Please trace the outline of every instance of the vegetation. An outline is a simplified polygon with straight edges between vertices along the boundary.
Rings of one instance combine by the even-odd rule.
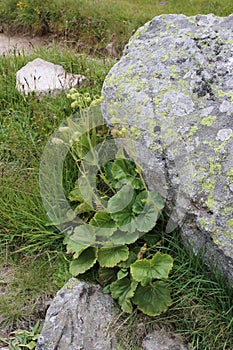
[[[225,16],[233,13],[233,5],[231,1],[210,0],[166,0],[162,1],[158,0],[136,0],[132,1],[128,0],[100,0],[96,1],[86,0],[53,0],[49,1],[43,0],[0,0],[0,23],[5,32],[14,33],[22,32],[32,35],[44,35],[49,34],[55,37],[62,37],[68,45],[75,45],[80,50],[88,49],[88,52],[102,54],[106,53],[106,45],[113,41],[118,56],[129,38],[137,28],[155,16],[166,13],[181,13],[189,15],[213,13],[219,16]]]
[[[70,209],[68,209],[69,217],[65,216],[66,225],[64,242],[67,246],[67,251],[74,256],[70,266],[70,271],[73,276],[78,276],[91,269],[97,270],[97,278],[105,286],[105,290],[111,292],[112,297],[117,299],[123,311],[129,313],[133,311],[132,303],[137,305],[140,310],[149,315],[158,315],[171,304],[170,293],[166,281],[173,264],[172,256],[158,252],[152,254],[153,247],[156,252],[156,243],[148,249],[146,248],[148,236],[146,233],[153,229],[164,206],[164,202],[161,196],[155,191],[148,191],[147,187],[143,180],[139,165],[135,163],[124,154],[124,149],[116,147],[116,143],[108,137],[108,129],[104,124],[99,107],[89,107],[75,120],[68,119],[66,127],[62,126],[58,130],[58,135],[52,138],[58,144],[71,145],[71,159],[76,163],[79,173],[74,185],[68,196],[73,205],[74,221],[78,215],[81,220],[75,227],[74,222],[70,223]],[[48,173],[50,177],[54,178],[52,171],[47,171],[51,166],[51,159],[57,155],[51,146],[44,151],[49,154],[44,159],[42,179],[46,182],[46,188],[54,187],[43,173]],[[48,207],[49,216],[56,222],[62,217],[59,212],[54,214],[54,200]],[[80,94],[73,88],[69,96],[83,105]],[[140,236],[145,236],[143,245],[138,242]],[[90,99],[89,95],[85,94],[84,98],[85,102]],[[59,148],[58,158],[62,154]],[[45,193],[47,200],[50,196]],[[91,105],[96,104],[96,99]]]
[[[163,13],[184,13],[189,15],[212,12],[221,16],[229,15],[233,10],[231,2],[192,0],[194,1],[112,1],[100,0],[97,7],[92,1],[30,1],[0,0],[0,22],[4,30],[12,33],[49,34],[63,38],[64,50],[59,49],[55,46],[49,50],[42,49],[27,53],[15,52],[13,56],[0,56],[0,191],[0,263],[1,267],[0,288],[1,293],[0,310],[2,327],[9,331],[19,328],[27,328],[29,333],[16,333],[12,342],[17,338],[18,344],[27,345],[34,341],[38,331],[37,326],[30,329],[38,320],[42,322],[47,305],[56,292],[70,277],[69,264],[73,274],[99,283],[119,301],[123,310],[133,310],[130,315],[123,314],[115,330],[123,341],[124,348],[136,350],[146,332],[160,325],[180,333],[198,350],[206,349],[229,350],[233,348],[232,332],[233,324],[232,292],[228,288],[223,278],[216,272],[213,276],[201,261],[201,257],[186,251],[181,242],[178,231],[170,235],[164,234],[165,218],[161,215],[154,228],[148,227],[146,234],[142,233],[136,239],[129,242],[120,242],[120,247],[124,246],[125,258],[113,262],[103,254],[99,253],[103,248],[95,247],[95,253],[89,261],[88,267],[77,271],[76,259],[80,259],[83,253],[92,247],[88,244],[83,251],[71,246],[70,235],[65,237],[66,251],[63,242],[64,236],[48,219],[41,200],[38,177],[41,156],[48,139],[66,118],[79,110],[85,95],[87,106],[100,95],[102,84],[106,75],[117,59],[105,56],[107,43],[113,42],[118,55],[134,30],[155,15]],[[88,76],[88,83],[79,90],[79,94],[75,96],[63,94],[54,98],[50,96],[43,97],[43,104],[35,95],[21,96],[15,88],[15,74],[19,68],[37,56],[61,65],[70,72],[82,74]],[[162,256],[167,259],[170,255],[173,260],[173,267],[170,272],[170,265],[163,277],[170,276],[167,281],[173,302],[168,302],[164,310],[170,305],[166,312],[160,314],[162,310],[153,313],[156,317],[143,315],[138,310],[148,313],[145,304],[141,305],[127,290],[126,286],[136,284],[146,287],[148,277],[145,272],[148,264]],[[72,157],[77,155],[77,143],[67,158],[63,176],[64,186],[73,209],[79,210],[84,204],[77,195],[76,183],[78,172],[73,170],[81,163],[72,161]],[[113,192],[106,183],[106,169],[100,168],[98,188],[110,206],[117,205],[116,188],[111,186]],[[82,217],[89,228],[92,223],[96,236],[96,225],[93,223],[101,221],[97,210],[82,211]],[[99,140],[109,140],[112,136],[108,128],[102,128],[100,133],[90,133],[90,137],[98,136]],[[146,188],[137,188],[133,187],[136,196],[148,193]],[[157,273],[149,278],[154,283],[161,282]],[[143,207],[139,207],[139,212],[131,205],[131,214],[139,215]],[[111,171],[110,176],[112,180],[121,180],[117,174]],[[111,220],[118,225],[119,221],[112,211]],[[125,284],[121,295],[118,288],[121,284]],[[76,50],[66,50],[67,45],[72,48],[74,44]],[[144,181],[137,174],[132,178]],[[117,162],[109,165],[116,170]],[[131,164],[133,173],[137,168]],[[143,264],[143,275],[139,272]],[[87,56],[86,52],[96,54]],[[0,336],[7,336],[3,332]]]

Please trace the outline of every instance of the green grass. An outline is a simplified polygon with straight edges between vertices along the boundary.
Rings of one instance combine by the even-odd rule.
[[[70,72],[85,74],[88,78],[88,83],[80,91],[89,92],[92,97],[100,93],[103,81],[114,61],[107,59],[99,59],[75,54],[55,47],[50,50],[41,49],[27,55],[15,53],[14,57],[0,56],[0,194],[0,280],[5,287],[7,293],[1,294],[0,309],[0,324],[2,330],[12,330],[19,327],[24,328],[33,325],[39,318],[43,319],[45,307],[41,301],[48,295],[50,299],[70,276],[68,272],[68,262],[64,252],[63,235],[54,227],[49,222],[40,197],[38,175],[41,155],[48,138],[64,119],[72,114],[70,102],[64,93],[58,97],[45,96],[42,101],[35,96],[22,97],[15,88],[15,75],[18,69],[34,58],[39,57],[61,65]],[[5,269],[12,271],[13,279],[5,284],[4,277]]]
[[[0,242],[1,285],[7,292],[0,297],[0,312],[2,324],[12,329],[29,326],[44,316],[39,307],[44,300],[53,296],[69,277],[67,260],[62,243],[63,237],[61,233],[49,224],[39,193],[38,174],[41,154],[49,137],[65,118],[71,115],[72,111],[65,93],[57,97],[45,96],[42,101],[35,96],[22,97],[15,88],[15,72],[33,58],[39,57],[61,65],[70,72],[86,75],[89,81],[80,91],[89,92],[92,97],[100,94],[103,81],[110,68],[117,61],[105,58],[101,59],[76,53],[88,47],[88,52],[103,54],[105,45],[116,35],[116,49],[120,52],[134,30],[152,17],[162,13],[184,13],[188,15],[212,12],[223,17],[233,12],[233,4],[229,1],[181,1],[169,0],[163,5],[158,1],[113,1],[99,0],[98,5],[94,6],[96,2],[67,0],[64,6],[65,1],[44,1],[23,1],[33,7],[40,6],[44,16],[33,19],[29,16],[31,12],[25,9],[25,16],[18,16],[17,1],[9,0],[0,0],[0,21],[5,29],[15,32],[19,30],[33,34],[40,33],[45,20],[49,22],[49,31],[65,38],[67,46],[75,42],[75,50],[61,50],[55,47],[48,50],[41,49],[30,53],[17,53],[12,57],[0,56]],[[126,348],[136,350],[146,332],[160,325],[180,333],[191,343],[196,350],[229,350],[233,349],[232,293],[228,289],[223,278],[217,275],[211,276],[199,257],[187,253],[181,243],[178,236],[169,237],[165,236],[160,250],[171,254],[175,260],[174,267],[171,278],[171,286],[174,303],[167,312],[156,318],[149,318],[136,312],[128,318],[121,319],[118,332],[125,341]],[[6,283],[4,272],[6,268],[12,277]]]
[[[105,47],[111,40],[115,40],[115,47],[119,54],[134,31],[140,26],[155,16],[166,13],[181,13],[189,15],[213,13],[219,16],[227,16],[233,12],[233,5],[231,1],[217,0],[146,0],[136,0],[132,1],[128,0],[100,0],[96,1],[86,0],[53,0],[49,1],[43,0],[0,0],[0,23],[5,32],[18,33],[19,31],[34,35],[55,34],[64,38],[67,44],[75,45],[82,50],[87,48],[89,52],[104,53]]]
[[[231,350],[233,347],[233,304],[232,306],[233,294],[232,289],[228,288],[225,280],[216,270],[214,274],[211,274],[203,263],[201,255],[196,256],[193,252],[187,251],[181,243],[178,231],[171,236],[164,235],[161,246],[158,246],[161,252],[171,254],[174,259],[174,265],[170,279],[170,287],[172,291],[173,304],[166,312],[159,316],[152,318],[136,312],[133,315],[121,317],[115,326],[118,332],[119,339],[124,339],[123,344],[126,349],[137,349],[140,345],[142,340],[149,332],[160,328],[173,331],[183,336],[187,343],[191,343],[193,350]]]
[[[5,255],[1,254],[0,259],[0,290],[1,294],[0,303],[1,327],[0,334],[0,338],[10,334],[9,332],[19,328],[27,328],[34,325],[38,320],[42,323],[45,316],[45,312],[57,290],[62,287],[70,276],[68,270],[68,264],[62,252],[57,250],[57,251],[47,253],[46,251],[36,255],[32,253],[28,256],[22,255],[9,255],[6,249]]]

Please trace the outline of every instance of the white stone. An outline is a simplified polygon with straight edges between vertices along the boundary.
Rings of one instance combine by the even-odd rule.
[[[63,90],[67,90],[73,87],[79,87],[82,82],[87,78],[79,74],[72,74],[65,71],[63,67],[44,60],[40,58],[36,58],[34,61],[29,62],[16,73],[16,86],[19,92],[26,95],[30,93],[30,92],[34,92],[38,95],[44,94],[53,93],[57,94],[62,92]]]

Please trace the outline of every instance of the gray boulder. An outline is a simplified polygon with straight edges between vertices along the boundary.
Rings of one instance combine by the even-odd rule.
[[[48,310],[44,326],[37,343],[36,350],[115,350],[115,337],[110,335],[111,323],[116,312],[114,314],[114,306],[112,298],[108,295],[103,294],[100,287],[83,282],[81,282],[73,277],[57,294]]]
[[[162,330],[158,331],[154,331],[154,332],[147,335],[143,340],[142,345],[142,349],[145,350],[189,350],[191,349],[190,345],[185,345],[184,341],[180,335],[176,335],[173,333],[165,332]]]
[[[16,73],[16,86],[19,92],[26,95],[30,93],[30,92],[34,92],[38,95],[44,94],[53,93],[57,94],[62,92],[63,90],[67,90],[73,87],[79,87],[83,82],[87,78],[79,74],[72,74],[65,71],[63,67],[44,60],[40,58],[36,58],[34,61],[29,62]]]
[[[135,146],[138,151],[136,159],[142,167],[149,188],[159,190],[166,199],[166,205],[171,217],[166,230],[171,233],[179,224],[183,239],[196,251],[203,251],[205,260],[223,270],[231,282],[233,282],[233,79],[233,15],[222,19],[210,14],[190,17],[182,15],[164,15],[156,17],[138,30],[126,45],[123,56],[117,64],[111,69],[103,85],[103,93],[105,100],[102,106],[103,115],[109,124],[124,126],[131,132],[130,139],[135,138]],[[164,176],[161,183],[161,172]]]

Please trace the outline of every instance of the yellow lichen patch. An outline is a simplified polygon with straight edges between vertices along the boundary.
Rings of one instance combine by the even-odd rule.
[[[209,161],[209,174],[212,175],[216,174],[220,175],[221,173],[221,164],[216,161],[207,160]]]
[[[214,190],[216,184],[216,180],[213,178],[207,182],[203,183],[202,185],[202,189],[208,191],[208,192],[213,191],[213,188]]]
[[[233,183],[233,168],[231,168],[227,173],[227,179],[229,183]]]
[[[226,224],[227,228],[232,228],[233,230],[233,218],[228,220],[227,220]]]
[[[209,209],[209,210],[213,211],[214,206],[218,203],[215,201],[212,193],[210,193],[206,202],[206,204]]]
[[[230,92],[225,92],[222,90],[218,90],[216,94],[216,95],[218,98],[228,96],[226,97],[231,97],[232,99],[233,95],[233,92],[229,91]]]
[[[218,117],[214,116],[208,116],[206,117],[205,117],[201,120],[201,124],[207,126],[211,126],[216,119]]]
[[[189,131],[188,137],[192,137],[198,130],[198,127],[195,125],[190,128],[190,133]]]

